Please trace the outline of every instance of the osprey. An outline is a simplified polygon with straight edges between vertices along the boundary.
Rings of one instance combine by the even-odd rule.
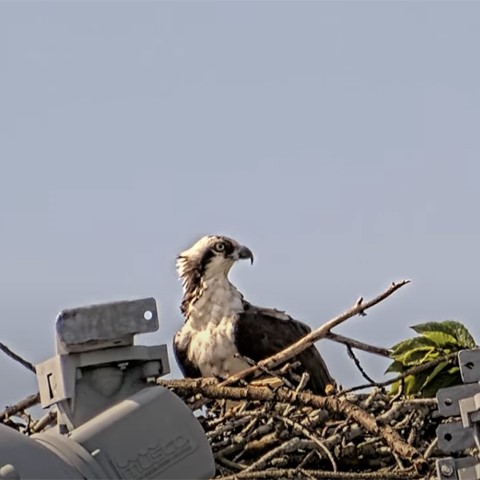
[[[210,235],[200,239],[190,248],[179,254],[177,258],[177,271],[182,282],[183,292],[181,311],[185,319],[184,326],[174,335],[173,348],[175,356],[184,376],[192,378],[201,377],[217,377],[224,378],[250,366],[242,356],[257,362],[279,352],[310,332],[310,327],[278,310],[251,305],[228,279],[228,273],[237,260],[249,259],[252,265],[254,257],[251,250],[228,236]],[[335,385],[325,363],[315,346],[311,346],[292,359],[301,362],[300,372],[305,371],[309,373],[310,377],[307,387],[316,394],[324,394],[327,384]]]

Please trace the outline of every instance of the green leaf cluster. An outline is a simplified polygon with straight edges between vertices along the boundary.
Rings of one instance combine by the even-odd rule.
[[[392,372],[401,374],[415,366],[423,364],[457,351],[475,348],[476,344],[474,339],[465,326],[458,322],[451,320],[440,322],[428,322],[410,327],[419,335],[413,338],[402,341],[392,347],[391,354],[392,361],[385,373]],[[409,375],[404,378],[404,394],[408,397],[418,396],[423,397],[434,397],[440,388],[461,384],[460,370],[454,358],[449,361],[444,361],[427,369],[413,375]],[[398,381],[393,384],[390,393],[397,394],[402,384]]]

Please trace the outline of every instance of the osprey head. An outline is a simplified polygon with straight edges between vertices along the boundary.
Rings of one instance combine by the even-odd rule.
[[[252,265],[254,258],[252,251],[231,238],[225,236],[215,235],[209,235],[201,238],[192,246],[188,249],[180,253],[177,258],[177,271],[180,277],[185,283],[191,280],[198,280],[203,277],[211,277],[222,274],[226,276],[233,265],[236,261],[244,259],[250,259]]]

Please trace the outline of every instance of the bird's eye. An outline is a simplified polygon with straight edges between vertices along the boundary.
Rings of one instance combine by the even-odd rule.
[[[215,250],[219,252],[223,252],[225,249],[225,244],[223,242],[219,242],[215,244]]]

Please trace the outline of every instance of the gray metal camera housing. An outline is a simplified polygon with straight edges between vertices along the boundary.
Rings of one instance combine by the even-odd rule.
[[[94,305],[61,311],[56,321],[56,336],[57,354],[36,366],[41,403],[44,408],[55,407],[57,411],[57,426],[28,437],[4,425],[0,425],[0,479],[209,479],[215,474],[215,463],[209,443],[201,425],[188,406],[173,392],[156,384],[155,379],[170,372],[166,345],[138,346],[133,344],[136,333],[155,332],[158,328],[158,316],[154,298]]]
[[[36,369],[42,407],[46,408],[55,404],[58,410],[58,423],[63,432],[67,432],[84,423],[107,408],[150,385],[149,380],[169,373],[170,369],[166,345],[150,346],[134,346],[134,338],[136,334],[156,331],[159,326],[155,298],[145,298],[138,300],[115,302],[64,310],[58,315],[55,326],[56,334],[57,355],[37,365]]]

